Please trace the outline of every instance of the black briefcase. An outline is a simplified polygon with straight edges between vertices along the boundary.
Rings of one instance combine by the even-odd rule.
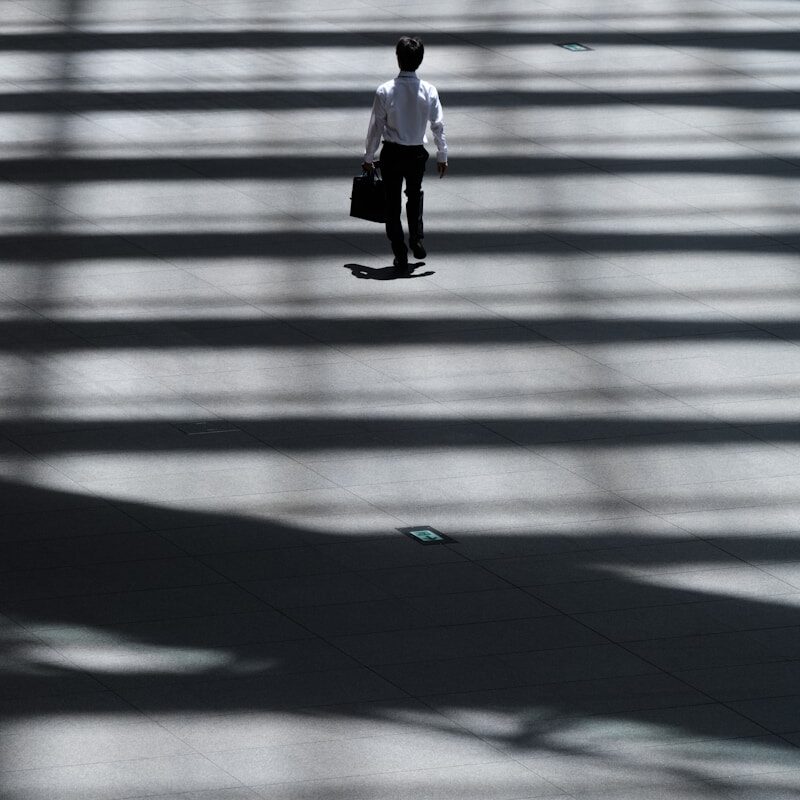
[[[350,212],[350,216],[375,222],[382,223],[386,222],[385,211],[385,193],[382,179],[378,167],[370,171],[364,170],[361,175],[353,178]]]

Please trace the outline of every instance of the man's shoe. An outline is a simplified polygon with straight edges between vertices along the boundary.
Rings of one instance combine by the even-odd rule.
[[[407,259],[400,259],[395,257],[393,262],[393,266],[397,269],[403,271],[409,271],[410,267],[409,263]]]
[[[424,259],[427,254],[421,240],[411,240],[409,243],[413,254],[415,258],[420,259]]]

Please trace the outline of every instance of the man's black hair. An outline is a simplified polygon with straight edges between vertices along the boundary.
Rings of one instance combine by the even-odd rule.
[[[424,53],[424,46],[421,40],[416,37],[402,36],[397,43],[396,51],[399,67],[401,71],[416,71],[423,59]]]

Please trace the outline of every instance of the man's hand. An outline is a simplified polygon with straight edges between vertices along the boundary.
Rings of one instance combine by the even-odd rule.
[[[437,162],[437,171],[440,179],[444,177],[447,172],[448,168],[448,162]]]
[[[363,162],[362,165],[362,169],[367,172],[371,172],[374,168],[374,163],[372,162]]]

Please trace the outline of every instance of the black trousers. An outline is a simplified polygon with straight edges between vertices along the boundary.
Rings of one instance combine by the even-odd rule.
[[[384,141],[380,156],[380,165],[386,196],[386,234],[391,243],[394,256],[400,260],[407,259],[408,252],[405,242],[401,220],[402,202],[402,187],[405,180],[406,208],[409,237],[412,241],[422,239],[424,235],[422,215],[423,211],[422,192],[421,187],[426,165],[429,155],[424,146],[406,146]]]

